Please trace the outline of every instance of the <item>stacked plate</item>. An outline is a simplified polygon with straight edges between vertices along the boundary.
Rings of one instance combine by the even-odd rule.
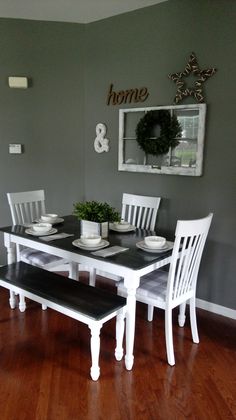
[[[109,225],[109,228],[114,231],[122,233],[134,231],[137,228],[129,223],[130,222],[123,221],[119,222],[115,222]]]
[[[64,219],[59,217],[57,214],[45,214],[41,216],[41,217],[38,221],[38,222],[43,223],[49,223],[53,225],[58,224],[64,222]]]
[[[57,229],[53,228],[51,223],[37,223],[32,225],[27,229],[25,231],[26,233],[35,236],[42,236],[49,235],[53,234],[57,232]]]
[[[149,236],[144,238],[144,241],[141,241],[136,244],[137,247],[147,252],[156,253],[165,252],[173,248],[173,242],[166,241],[166,238],[158,236]]]
[[[83,238],[79,238],[81,239],[77,239],[72,242],[73,245],[84,250],[91,251],[98,250],[104,248],[109,245],[109,242],[106,240],[102,239],[97,243],[96,244],[92,243],[89,244],[88,241],[86,244],[83,240]]]

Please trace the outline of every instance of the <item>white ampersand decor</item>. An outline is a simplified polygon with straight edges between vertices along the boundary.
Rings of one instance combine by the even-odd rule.
[[[96,133],[97,135],[94,142],[94,148],[97,153],[108,152],[109,150],[109,140],[106,138],[105,137],[107,129],[105,124],[101,123],[98,123],[96,126]]]

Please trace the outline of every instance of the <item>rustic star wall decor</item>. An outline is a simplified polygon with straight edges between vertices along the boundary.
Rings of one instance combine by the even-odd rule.
[[[209,68],[204,70],[200,70],[195,53],[192,52],[190,56],[189,60],[183,72],[175,73],[168,75],[169,78],[175,82],[177,86],[177,90],[176,95],[174,99],[174,103],[179,103],[185,97],[189,96],[193,96],[198,102],[204,102],[203,89],[203,84],[207,79],[215,74],[217,70],[216,68]],[[189,76],[191,73],[198,78],[196,80],[194,83],[194,87],[187,88],[184,78]]]

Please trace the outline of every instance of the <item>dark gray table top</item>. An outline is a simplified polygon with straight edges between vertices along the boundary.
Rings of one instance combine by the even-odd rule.
[[[161,253],[149,253],[137,248],[136,243],[143,240],[144,237],[150,235],[151,232],[143,229],[136,229],[136,231],[121,233],[109,230],[109,235],[107,239],[111,246],[116,245],[129,248],[129,250],[113,256],[106,258],[106,262],[111,262],[115,264],[124,266],[133,270],[138,270],[168,257],[172,254],[172,250]],[[47,242],[47,245],[50,246],[93,258],[104,260],[104,258],[95,256],[92,255],[91,251],[83,250],[76,247],[72,244],[73,240],[80,238],[80,224],[78,219],[74,215],[63,216],[64,222],[54,226],[58,229],[58,233],[63,232],[74,234],[73,236],[57,240],[51,242]],[[14,226],[0,227],[0,231],[7,233],[11,233],[17,236],[23,237],[46,244],[40,237],[31,236],[25,233],[25,227],[18,225]]]

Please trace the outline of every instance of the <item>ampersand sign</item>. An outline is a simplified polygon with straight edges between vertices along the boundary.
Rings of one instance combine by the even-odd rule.
[[[108,152],[109,150],[109,140],[106,138],[105,137],[107,129],[105,124],[101,123],[98,123],[96,126],[96,135],[97,135],[94,142],[94,148],[97,153]]]

